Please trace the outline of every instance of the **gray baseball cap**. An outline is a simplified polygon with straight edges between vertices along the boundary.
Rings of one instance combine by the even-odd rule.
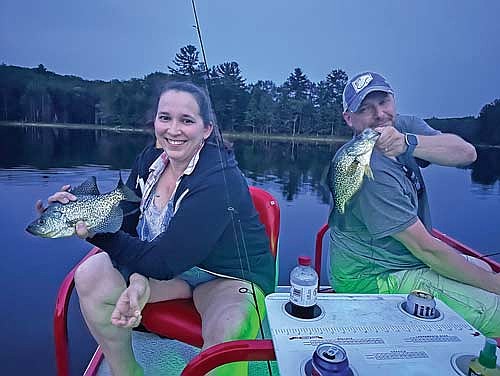
[[[343,91],[343,106],[344,112],[348,111],[355,112],[357,111],[361,103],[368,94],[375,91],[381,91],[395,95],[393,89],[384,77],[377,73],[371,72],[364,72],[356,75],[348,82]]]

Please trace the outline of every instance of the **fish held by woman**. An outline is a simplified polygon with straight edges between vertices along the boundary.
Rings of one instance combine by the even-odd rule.
[[[329,188],[334,198],[334,206],[340,214],[344,214],[346,205],[348,202],[360,188],[365,175],[373,180],[373,174],[370,167],[370,161],[372,152],[376,142],[380,134],[371,128],[367,128],[355,137],[338,151],[334,158],[334,160],[328,173],[327,179]]]
[[[107,193],[101,194],[97,186],[96,179],[93,175],[80,185],[70,190],[70,191],[77,199],[66,204],[56,202],[51,204],[41,213],[40,217],[28,225],[26,231],[34,235],[46,238],[55,238],[68,237],[75,234],[75,226],[77,222],[82,221],[86,223],[90,235],[107,232],[112,233],[118,231],[122,225],[124,214],[122,209],[119,204],[123,201],[136,202],[140,202],[140,198],[128,187],[122,181],[121,176],[115,189]]]

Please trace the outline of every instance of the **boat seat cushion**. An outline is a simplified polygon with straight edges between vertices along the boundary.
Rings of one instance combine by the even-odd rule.
[[[188,344],[201,348],[203,344],[203,340],[201,330],[201,319],[195,307],[192,299],[177,299],[175,300],[158,302],[147,304],[143,310],[142,315],[142,324],[147,330],[165,337],[179,340]]]

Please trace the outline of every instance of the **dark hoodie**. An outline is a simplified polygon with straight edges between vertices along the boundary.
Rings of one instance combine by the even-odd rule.
[[[261,224],[249,193],[247,182],[238,167],[232,151],[218,148],[214,143],[207,142],[201,151],[199,160],[192,174],[182,176],[174,197],[174,208],[182,194],[188,189],[166,231],[150,242],[142,241],[137,237],[136,229],[139,213],[126,216],[121,230],[116,233],[98,234],[88,241],[106,251],[114,262],[125,267],[131,273],[136,272],[148,277],[164,280],[170,279],[195,266],[225,276],[239,278],[256,283],[266,294],[274,291],[275,273],[274,260],[270,252],[269,241]],[[138,176],[146,182],[150,165],[163,152],[151,145],[143,150],[134,163],[127,184],[140,198],[142,194],[137,183]],[[126,211],[137,209],[138,204],[134,207],[127,203]]]

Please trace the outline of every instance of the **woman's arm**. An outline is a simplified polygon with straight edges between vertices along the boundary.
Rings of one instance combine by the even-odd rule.
[[[202,262],[209,254],[229,224],[230,216],[223,192],[224,187],[220,184],[208,183],[198,187],[187,194],[170,223],[166,231],[150,242],[143,241],[122,231],[112,234],[98,234],[88,240],[108,253],[113,260],[128,267],[132,272],[136,272],[148,277],[159,279],[170,279],[193,266]]]
[[[392,236],[405,245],[405,246],[413,255],[439,274],[451,279],[483,289],[500,295],[500,274],[488,271],[469,262],[455,250],[439,240],[433,237],[425,228],[420,220],[416,220],[418,221],[404,230]]]

